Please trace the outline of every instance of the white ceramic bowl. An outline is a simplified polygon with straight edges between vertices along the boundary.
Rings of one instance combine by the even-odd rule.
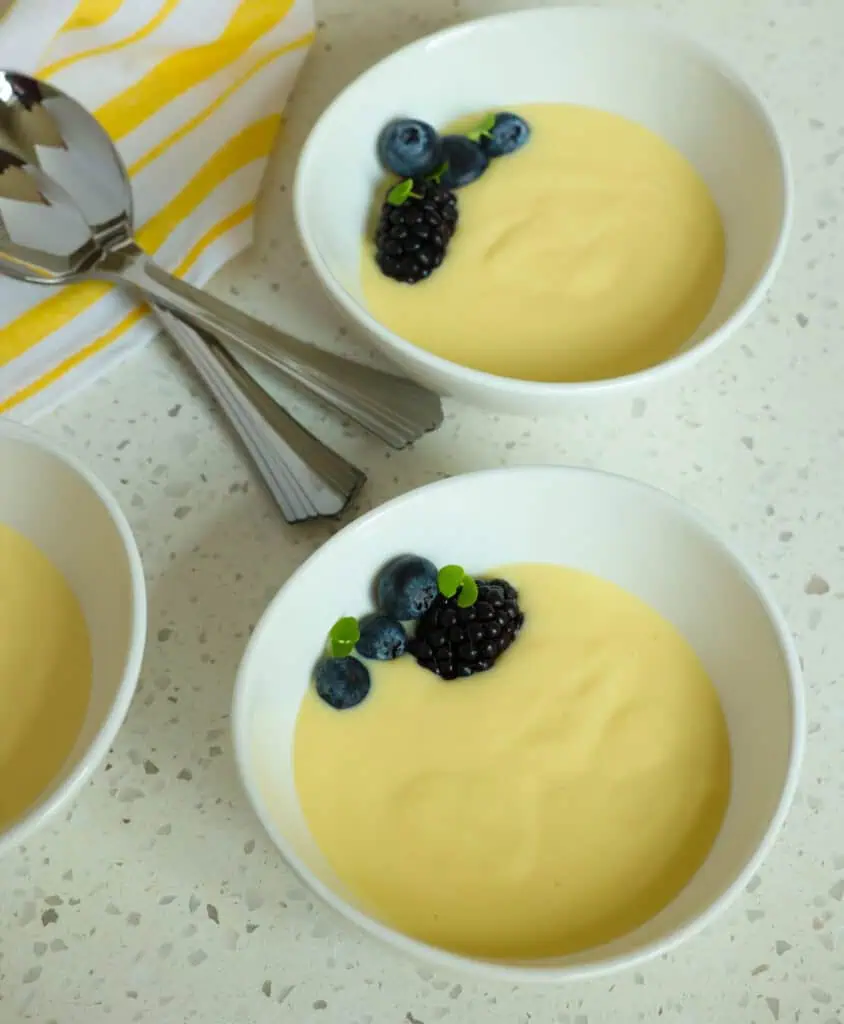
[[[0,830],[0,854],[25,841],[60,810],[66,810],[109,749],[127,713],[137,683],[146,635],[146,597],[142,564],[130,529],[115,499],[89,471],[34,432],[5,422],[0,423],[0,522],[28,536],[64,575],[82,605],[90,637],[93,665],[92,691],[83,728],[63,767],[33,808],[7,830]]]
[[[757,576],[690,510],[662,492],[622,477],[588,470],[559,467],[525,467],[478,472],[435,483],[395,499],[346,527],[308,560],[281,589],[253,633],[238,674],[232,711],[235,752],[245,789],[266,830],[289,864],[314,891],[353,921],[395,947],[451,967],[468,968],[504,979],[549,981],[593,975],[664,953],[709,922],[739,893],[770,848],[782,824],[795,789],[804,741],[804,701],[798,660],[787,626]],[[297,710],[330,626],[342,615],[371,607],[371,584],[377,570],[391,557],[412,550],[440,564],[458,563],[475,572],[506,563],[539,561],[569,565],[598,574],[632,591],[672,621],[694,646],[717,686],[727,719],[733,755],[733,789],[722,831],[701,870],[669,906],[638,930],[603,947],[569,958],[531,962],[488,962],[451,954],[402,935],[367,914],[328,866],[308,830],[297,799],[292,770],[292,744]]]
[[[294,190],[294,209],[300,235],[312,265],[331,298],[409,375],[443,394],[498,411],[531,414],[559,412],[575,401],[654,382],[717,347],[744,321],[763,296],[780,264],[791,213],[792,185],[782,141],[761,99],[720,59],[692,41],[643,16],[620,10],[573,7],[550,7],[488,17],[426,37],[388,56],[349,85],[320,116],[301,153]],[[367,214],[383,174],[376,160],[375,141],[382,126],[398,114],[414,114],[440,125],[477,110],[546,101],[563,101],[601,108],[640,122],[670,142],[696,166],[718,203],[727,237],[727,264],[721,290],[710,313],[680,353],[657,366],[622,378],[582,383],[540,383],[505,378],[466,368],[420,349],[383,326],[366,311],[360,284],[361,249]]]

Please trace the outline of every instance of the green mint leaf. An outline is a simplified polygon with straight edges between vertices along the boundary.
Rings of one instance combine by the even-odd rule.
[[[472,141],[477,142],[483,137],[490,137],[492,129],[495,126],[496,114],[488,114],[480,123],[467,133],[467,137]]]
[[[457,601],[458,606],[462,608],[467,608],[473,606],[478,599],[479,593],[476,581],[468,575],[464,575]]]
[[[440,592],[444,597],[449,598],[453,597],[457,592],[463,582],[466,574],[463,568],[458,565],[448,565],[441,568],[438,573],[438,588]]]
[[[396,206],[400,206],[409,198],[413,195],[413,183],[412,179],[404,179],[391,188],[387,195],[387,202],[391,205]]]
[[[350,655],[360,637],[360,632],[357,620],[352,617],[343,617],[336,622],[329,632],[329,639],[332,656],[338,658]]]
[[[448,169],[448,161],[445,161],[434,171],[428,176],[428,180],[429,180],[439,185],[442,177]]]

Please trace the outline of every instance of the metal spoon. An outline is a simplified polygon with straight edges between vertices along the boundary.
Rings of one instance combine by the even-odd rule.
[[[11,260],[25,279],[48,285],[94,277],[129,286],[190,322],[211,332],[225,347],[242,348],[273,366],[287,379],[337,409],[397,449],[405,446],[443,422],[440,397],[413,382],[322,351],[280,332],[162,270],[142,251],[132,236],[131,184],[119,154],[97,120],[79,103],[50,84],[16,72],[0,71],[0,126],[17,141],[17,158],[30,161],[34,150],[44,171],[84,208],[105,196],[110,197],[110,214],[99,225],[114,217],[115,234],[106,250],[96,238],[82,237],[72,211],[67,211],[60,195],[47,198],[47,207],[41,202],[22,203],[14,193],[4,197],[17,202],[0,204],[9,232],[0,242],[6,264]],[[55,130],[48,131],[44,123],[46,113]],[[0,191],[7,186],[0,173]],[[40,114],[36,122],[27,115]]]
[[[154,307],[159,320],[217,400],[250,455],[265,484],[288,522],[293,524],[321,517],[334,517],[341,513],[366,479],[362,472],[316,438],[275,402],[212,337],[186,324],[168,310]]]
[[[293,524],[321,517],[339,515],[366,479],[363,473],[317,439],[276,403],[229,355],[212,336],[182,321],[167,309],[152,304],[152,308],[165,331],[169,334],[215,398],[252,459],[265,484],[288,522]],[[61,192],[60,187],[36,167],[21,162],[18,166],[27,174],[33,188],[55,197]],[[6,274],[20,280],[29,280],[18,263],[8,262],[2,267]],[[69,197],[65,197],[65,209],[72,209]],[[0,235],[7,229],[0,218]]]
[[[365,475],[303,428],[272,399],[251,376],[247,375],[212,337],[188,325],[163,307],[151,306],[158,319],[211,392],[250,455],[261,477],[288,522],[295,523],[319,517],[339,515],[365,480]],[[14,177],[0,181],[0,194],[14,192],[20,202],[48,203],[46,194],[59,201],[66,217],[75,211],[74,230],[81,235],[87,230],[105,247],[112,236],[122,237],[126,232],[122,196],[110,197],[106,192],[86,192],[84,199],[88,209],[78,209],[64,190],[35,164],[24,161],[18,154],[28,151],[31,160],[38,161],[37,151],[9,133],[15,128],[7,124],[0,131],[4,144],[14,146],[16,156],[0,149],[0,165],[14,169]],[[12,277],[27,279],[19,264],[9,262],[5,268]],[[0,232],[6,229],[0,218]]]

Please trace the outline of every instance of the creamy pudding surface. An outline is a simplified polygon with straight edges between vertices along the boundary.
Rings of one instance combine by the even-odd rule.
[[[376,265],[371,237],[364,244],[361,274],[365,303],[376,320],[415,345],[462,365],[501,376],[546,382],[585,381],[621,376],[651,367],[671,357],[694,335],[715,300],[724,272],[725,240],[720,214],[708,189],[692,165],[663,139],[637,123],[598,109],[557,103],[524,105],[513,109],[531,125],[531,139],[521,150],[493,161],[480,179],[458,190],[459,224],[442,265],[426,280],[409,286],[384,276]],[[462,121],[454,130],[465,130],[482,115]]]
[[[518,638],[489,672],[445,683],[408,657],[369,665],[373,687],[364,702],[345,712],[327,706],[310,686],[299,711],[294,746],[295,785],[310,830],[335,872],[377,918],[420,940],[463,954],[494,957],[560,956],[609,941],[644,923],[677,895],[705,860],[722,823],[730,791],[730,748],[725,719],[715,690],[693,649],[672,625],[634,595],[599,577],[554,565],[509,565],[494,572],[517,586],[526,621]]]
[[[4,583],[0,598],[0,830],[12,824],[37,802],[61,769],[82,730],[90,696],[93,667],[89,635],[84,613],[72,588],[56,566],[26,536],[0,522],[0,578]]]

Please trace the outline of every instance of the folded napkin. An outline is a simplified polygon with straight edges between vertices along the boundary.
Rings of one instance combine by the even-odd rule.
[[[115,141],[130,172],[134,186],[136,223],[141,244],[165,267],[199,286],[251,241],[254,204],[267,159],[273,147],[284,105],[314,35],[313,0],[13,0],[0,23],[0,67],[24,71],[52,81],[88,107]],[[96,281],[57,289],[0,279],[0,411],[25,420],[64,399],[156,333],[155,323],[120,290]]]

